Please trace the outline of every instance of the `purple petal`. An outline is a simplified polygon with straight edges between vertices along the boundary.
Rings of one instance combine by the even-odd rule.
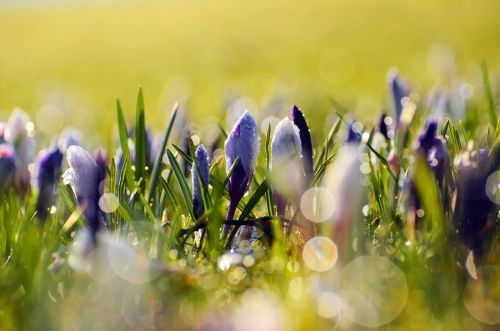
[[[299,134],[301,143],[302,151],[302,159],[304,168],[304,172],[306,179],[306,185],[309,185],[311,182],[314,174],[313,169],[313,156],[312,143],[310,134],[308,126],[303,114],[298,107],[294,105],[291,112],[291,116],[294,123],[299,129]]]

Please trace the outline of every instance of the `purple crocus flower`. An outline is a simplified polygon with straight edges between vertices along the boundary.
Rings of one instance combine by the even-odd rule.
[[[5,128],[6,124],[2,122],[0,122],[0,144],[2,144],[6,142],[5,139]]]
[[[378,130],[385,138],[386,139],[390,139],[389,134],[390,130],[391,130],[387,124],[387,117],[388,117],[386,113],[382,113],[379,119],[378,124]]]
[[[441,183],[448,167],[448,155],[445,138],[437,135],[438,124],[436,120],[429,120],[417,138],[414,144],[414,151],[416,154],[420,154],[424,156],[430,168],[434,173],[439,183]]]
[[[395,124],[397,128],[400,119],[403,108],[402,99],[409,96],[409,92],[407,87],[403,83],[400,78],[398,73],[396,70],[392,70],[389,74],[388,78],[391,95],[393,112],[395,117]]]
[[[15,177],[16,171],[16,160],[15,151],[13,147],[3,142],[0,146],[0,194],[8,188],[12,183]]]
[[[362,141],[361,128],[362,128],[360,123],[354,120],[349,123],[347,130],[347,135],[344,142],[349,143],[358,144]]]
[[[476,253],[477,257],[481,257],[482,249],[483,239],[488,236],[488,231],[485,231],[489,218],[496,219],[498,212],[498,206],[489,199],[486,192],[486,184],[489,176],[498,169],[498,163],[491,157],[486,149],[480,149],[480,150],[463,154],[455,163],[457,171],[457,180],[456,185],[457,191],[453,218],[457,231],[459,237],[462,242]]]
[[[36,143],[33,137],[33,132],[28,130],[29,125],[32,124],[28,115],[23,111],[17,108],[10,116],[5,128],[5,140],[16,150],[16,175],[15,182],[18,189],[22,194],[26,193],[30,187],[31,175],[28,167],[34,160],[36,151],[35,148]]]
[[[37,202],[37,213],[41,220],[43,220],[47,217],[49,209],[52,205],[54,201],[54,197],[55,187],[61,172],[61,167],[63,155],[59,148],[56,147],[43,153],[39,160],[36,178],[36,181],[39,191]]]
[[[202,194],[201,183],[202,181],[206,188],[209,184],[209,160],[208,155],[203,145],[199,145],[195,152],[195,163],[193,163],[191,171],[192,172],[193,188],[193,196],[192,200],[193,204],[193,211],[196,218],[200,218],[204,212],[204,208]],[[195,168],[198,167],[198,170]]]
[[[100,183],[104,180],[105,168],[104,158],[98,155],[97,162],[83,147],[73,145],[69,147],[67,151],[67,158],[70,168],[63,174],[64,184],[70,184],[75,194],[80,205],[85,206],[84,214],[94,240],[99,227],[99,212],[98,201],[100,197],[99,188]]]
[[[284,216],[288,197],[292,191],[302,190],[303,186],[303,182],[299,162],[302,149],[298,127],[288,118],[285,118],[277,124],[272,140],[271,148],[272,150],[272,160],[273,176],[276,180],[273,186],[274,197],[276,202],[277,210],[279,216]],[[285,173],[285,177],[281,175]]]
[[[228,221],[233,218],[238,204],[241,199],[247,191],[252,179],[260,147],[260,139],[257,124],[255,120],[249,112],[247,110],[237,121],[225,142],[226,168],[227,173],[233,166],[235,161],[239,156],[239,161],[236,165],[228,183],[228,189],[230,198],[230,202],[227,217]],[[229,232],[229,227],[225,226],[224,233],[225,235]]]
[[[312,181],[314,175],[313,166],[313,153],[312,142],[310,132],[307,123],[303,114],[296,105],[293,105],[291,113],[291,117],[294,123],[298,128],[302,151],[301,157],[303,162],[304,174],[306,178],[306,186],[309,186]]]

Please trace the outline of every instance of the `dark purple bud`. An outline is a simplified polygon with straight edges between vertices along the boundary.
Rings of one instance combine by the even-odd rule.
[[[39,159],[36,180],[39,191],[37,202],[37,214],[43,221],[47,216],[50,208],[53,204],[55,195],[56,185],[61,173],[61,167],[63,155],[57,146],[51,150],[45,151]]]
[[[347,143],[353,143],[358,144],[360,143],[362,139],[362,134],[361,136],[362,131],[362,127],[361,123],[352,120],[348,126],[347,135],[345,141]]]
[[[238,157],[240,161],[237,163],[228,183],[228,189],[230,197],[230,202],[227,219],[232,219],[238,203],[247,191],[252,179],[258,156],[260,145],[260,138],[256,121],[247,110],[239,119],[228,136],[225,143],[226,167],[226,171],[229,172]],[[226,226],[224,232],[227,234],[229,227]]]
[[[204,207],[203,203],[201,182],[203,182],[203,185],[208,188],[209,182],[209,172],[210,168],[208,155],[203,145],[201,145],[196,149],[194,162],[191,170],[192,174],[193,186],[193,196],[192,200],[193,204],[193,210],[195,217],[199,218],[203,215],[204,211]],[[198,177],[198,170],[200,175]],[[198,169],[195,169],[197,165]]]
[[[302,159],[304,170],[304,174],[306,178],[306,185],[309,186],[312,180],[314,175],[313,164],[313,155],[312,142],[310,132],[307,123],[303,114],[296,105],[293,105],[291,113],[291,116],[294,123],[299,129],[299,134],[301,143],[302,151],[301,157]]]
[[[378,126],[378,130],[386,139],[390,139],[389,136],[389,132],[390,130],[387,124],[387,120],[386,119],[388,118],[386,114],[387,113],[382,113],[379,119]]]
[[[458,234],[463,243],[475,251],[479,257],[482,252],[482,247],[483,239],[489,235],[484,230],[490,217],[496,219],[499,207],[488,198],[486,190],[488,177],[499,168],[497,163],[488,154],[488,150],[482,149],[476,152],[464,153],[456,163],[457,173],[456,180],[457,193],[454,212],[454,220]]]
[[[409,92],[406,86],[402,83],[397,71],[394,70],[389,73],[389,78],[388,76],[390,90],[391,94],[393,111],[395,119],[396,128],[399,122],[403,108],[402,99],[409,96]]]
[[[0,193],[6,190],[12,184],[15,177],[16,171],[16,160],[15,151],[13,147],[8,144],[0,144]]]
[[[419,153],[425,157],[430,168],[434,173],[439,183],[441,183],[448,167],[448,153],[445,139],[442,137],[437,135],[438,125],[437,120],[428,120],[425,127],[418,136],[414,144],[414,151],[417,155]]]

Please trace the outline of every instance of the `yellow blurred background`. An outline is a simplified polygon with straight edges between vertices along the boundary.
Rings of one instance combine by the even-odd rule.
[[[230,92],[250,96],[255,104],[255,111],[272,101],[277,94],[282,95],[286,109],[294,102],[315,115],[331,109],[328,97],[333,97],[353,111],[370,118],[381,109],[386,99],[385,75],[393,65],[416,87],[433,85],[443,75],[456,75],[474,81],[478,78],[477,62],[487,59],[493,78],[499,72],[500,56],[500,0],[445,0],[423,1],[379,0],[273,0],[234,1],[224,0],[119,1],[22,1],[2,0],[0,7],[0,121],[16,105],[34,114],[45,104],[57,104],[65,110],[64,124],[79,125],[92,132],[107,132],[114,124],[114,98],[120,97],[128,116],[132,118],[138,85],[144,88],[149,125],[161,129],[174,100],[186,101],[192,118],[199,120],[199,114],[220,114],[224,109],[224,100]]]

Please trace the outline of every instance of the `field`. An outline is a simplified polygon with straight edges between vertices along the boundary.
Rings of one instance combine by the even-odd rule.
[[[0,4],[0,330],[139,330],[256,331],[361,330],[497,330],[500,324],[500,47],[499,1],[310,1],[144,1],[22,1],[7,0]]]

